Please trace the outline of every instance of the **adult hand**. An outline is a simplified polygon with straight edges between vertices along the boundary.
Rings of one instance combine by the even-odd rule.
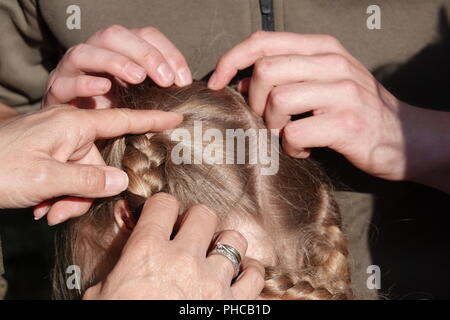
[[[143,82],[148,75],[155,83],[163,87],[167,87],[173,85],[184,86],[192,83],[192,77],[186,61],[182,54],[171,41],[155,28],[147,27],[136,29],[128,29],[119,25],[112,25],[93,34],[85,43],[79,44],[69,49],[49,78],[47,94],[43,100],[43,106],[66,103],[78,98],[86,97],[94,98],[96,108],[111,108],[112,102],[108,94],[112,85],[111,81],[107,76],[114,77],[124,84],[137,84]]]
[[[144,206],[139,220],[122,252],[120,259],[106,280],[88,289],[84,295],[84,299],[243,299],[254,299],[258,297],[264,286],[264,268],[258,261],[245,257],[242,262],[240,276],[233,282],[234,269],[232,264],[226,257],[219,255],[206,256],[218,223],[217,215],[204,205],[198,205],[191,208],[186,214],[176,235],[171,239],[174,225],[178,217],[179,207],[176,199],[167,194],[159,193],[150,198]],[[215,240],[235,247],[244,258],[247,247],[246,239],[239,233],[235,231],[222,231]]]
[[[109,108],[114,106],[114,96],[111,92],[113,86],[124,86],[143,82],[148,75],[153,80],[159,85],[165,87],[175,84],[179,86],[189,85],[192,81],[192,77],[186,61],[181,53],[170,40],[155,28],[147,27],[131,30],[118,25],[114,25],[94,33],[85,43],[79,44],[69,49],[49,78],[47,91],[42,104],[43,108],[56,104],[68,103],[81,108],[95,107],[97,109]],[[40,216],[51,207],[53,214],[64,214],[67,210],[80,215],[88,211],[92,201],[87,198],[83,199],[71,197],[60,199],[54,202],[39,204],[35,210],[35,215]],[[87,157],[92,164],[105,165],[104,161],[96,147],[93,147]]]
[[[84,110],[66,106],[58,106],[18,118],[0,127],[0,208],[21,208],[38,204],[46,200],[62,196],[69,196],[93,198],[113,196],[118,194],[128,187],[128,178],[125,172],[113,167],[98,165],[90,159],[91,151],[95,146],[94,142],[98,139],[112,138],[126,134],[140,134],[152,131],[159,131],[176,127],[182,120],[182,115],[159,111],[119,109],[97,110]],[[55,211],[51,209],[48,215],[49,224],[53,225],[61,222],[70,217],[80,215],[79,210],[72,211],[68,205],[65,211]],[[41,218],[47,211],[35,211],[36,218]]]
[[[350,55],[336,39],[323,35],[303,35],[291,33],[257,32],[225,54],[218,62],[216,70],[209,83],[210,88],[219,89],[225,86],[238,71],[254,64],[254,71],[251,79],[241,83],[241,88],[248,88],[248,100],[252,109],[264,117],[269,128],[282,129],[282,141],[284,150],[293,157],[304,158],[309,156],[309,148],[318,147],[329,147],[344,155],[357,167],[371,174],[385,179],[398,180],[405,178],[406,164],[405,143],[399,113],[401,108],[411,108],[399,101],[382,86],[363,65]],[[291,116],[307,113],[312,112],[313,116],[291,122]]]

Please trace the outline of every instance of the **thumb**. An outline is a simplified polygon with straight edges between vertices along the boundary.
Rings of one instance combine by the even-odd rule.
[[[70,163],[58,163],[54,165],[53,177],[49,179],[49,185],[47,185],[48,190],[52,193],[51,197],[70,196],[88,198],[97,198],[113,196],[118,194],[125,190],[128,186],[129,181],[126,173],[118,168],[98,165],[90,165]]]

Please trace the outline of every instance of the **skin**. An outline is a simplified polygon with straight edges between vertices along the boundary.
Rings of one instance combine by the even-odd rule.
[[[342,154],[358,168],[372,175],[389,180],[409,180],[428,185],[450,193],[449,169],[450,165],[450,148],[444,147],[450,145],[450,113],[422,109],[405,104],[397,99],[381,85],[365,67],[357,60],[335,39],[326,35],[307,35],[273,32],[256,32],[222,56],[209,82],[209,88],[216,90],[225,87],[238,71],[254,65],[253,76],[240,83],[240,91],[248,93],[249,104],[254,111],[263,116],[269,128],[282,129],[282,142],[285,152],[296,158],[307,158],[314,147],[328,147]],[[291,116],[311,112],[313,116],[291,122]]]
[[[84,110],[67,106],[59,106],[23,116],[11,121],[0,127],[0,177],[0,208],[20,208],[32,206],[53,198],[66,195],[77,197],[101,197],[117,195],[128,187],[128,176],[117,168],[98,165],[89,156],[96,140],[111,138],[128,134],[140,134],[151,131],[159,131],[175,127],[182,122],[182,115],[158,111],[119,109],[97,110]],[[71,214],[57,215],[49,212],[48,221],[51,226],[66,220]]]
[[[84,43],[79,44],[69,49],[49,78],[46,95],[43,101],[43,106],[65,103],[81,97],[94,97],[97,101],[97,108],[110,108],[112,101],[108,99],[107,94],[111,88],[112,82],[106,75],[112,76],[124,84],[137,84],[143,82],[147,76],[164,88],[174,84],[178,86],[189,85],[192,81],[192,76],[186,61],[181,53],[170,40],[165,37],[159,30],[149,27],[134,29],[128,29],[119,25],[113,25],[95,33]],[[95,76],[91,73],[104,74]]]
[[[47,199],[68,195],[76,197],[107,197],[117,195],[128,187],[128,176],[118,168],[97,165],[88,157],[97,139],[107,139],[128,134],[140,134],[151,131],[160,131],[176,127],[183,120],[180,114],[153,110],[108,109],[102,110],[85,110],[67,106],[56,106],[12,120],[0,127],[0,177],[0,208],[20,208],[35,205]],[[234,246],[243,258],[240,275],[233,283],[234,268],[228,259],[219,255],[206,256],[218,223],[217,215],[204,205],[197,205],[188,210],[174,239],[170,239],[179,210],[177,200],[168,194],[157,194],[146,202],[142,214],[123,250],[120,260],[106,280],[87,290],[85,299],[256,299],[264,286],[264,268],[258,261],[245,257],[248,241],[239,233],[231,230],[222,232],[217,236],[217,240]],[[50,212],[47,218],[50,225],[60,223],[69,217],[55,215]]]
[[[170,40],[165,37],[159,30],[149,27],[134,29],[128,29],[119,25],[113,25],[95,32],[85,43],[79,44],[69,49],[57,66],[51,73],[48,81],[46,94],[43,99],[42,108],[57,104],[68,103],[85,109],[87,101],[79,98],[90,98],[94,102],[96,110],[113,107],[115,102],[111,99],[112,80],[117,85],[140,84],[148,76],[160,86],[167,87],[172,85],[183,86],[192,84],[192,76],[186,61],[181,53]],[[49,212],[55,215],[65,215],[68,211],[71,217],[79,216],[87,212],[92,204],[92,200],[88,198],[84,199],[69,197],[55,201],[45,202],[35,207],[35,216],[40,217]],[[96,148],[92,148],[88,156],[90,161],[98,165],[105,165],[104,161]]]
[[[128,134],[137,134],[174,128],[182,121],[182,115],[153,111],[139,111],[123,109],[99,110],[82,110],[67,106],[47,108],[49,104],[68,102],[78,97],[94,97],[98,109],[110,108],[112,103],[107,94],[111,87],[110,79],[90,76],[90,72],[107,72],[123,85],[140,83],[148,76],[161,86],[186,85],[193,81],[186,63],[177,49],[158,31],[152,28],[129,30],[119,26],[112,26],[95,34],[87,43],[71,49],[50,77],[48,93],[43,101],[44,111],[20,117],[7,106],[0,106],[3,124],[0,128],[0,162],[5,165],[0,170],[3,184],[0,181],[0,207],[25,207],[39,204],[35,211],[36,218],[41,218],[48,212],[47,218],[51,226],[83,213],[90,207],[92,198],[114,196],[128,187],[128,177],[119,169],[105,166],[94,144],[96,139],[105,139]],[[234,268],[228,259],[218,254],[205,258],[217,225],[217,216],[205,206],[196,206],[189,210],[174,240],[169,240],[178,212],[178,205],[175,199],[169,195],[160,194],[153,197],[146,203],[143,212],[126,245],[118,263],[106,280],[86,291],[85,299],[256,299],[264,285],[264,268],[260,263],[245,256],[247,242],[242,235],[234,231],[224,231],[218,235],[217,240],[234,246],[243,256],[240,276],[232,283]],[[73,196],[53,203],[45,200],[67,195]]]
[[[448,167],[450,160],[449,140],[450,134],[450,117],[448,113],[427,111],[407,105],[399,101],[376,81],[370,73],[333,38],[328,36],[257,32],[228,52],[221,58],[209,84],[211,89],[222,89],[240,69],[255,65],[253,77],[241,84],[241,89],[248,92],[250,106],[266,119],[269,128],[283,129],[283,146],[286,152],[295,157],[307,157],[312,147],[329,147],[343,154],[356,166],[373,175],[392,180],[411,180],[433,186],[449,192]],[[135,118],[119,131],[109,135],[101,131],[116,128],[110,124],[124,119],[122,114],[108,117],[106,113],[88,118],[66,107],[53,109],[9,122],[0,129],[0,162],[8,165],[0,169],[2,178],[0,205],[6,207],[28,206],[62,195],[73,195],[77,199],[67,199],[39,207],[35,213],[39,218],[51,208],[48,217],[56,216],[53,224],[86,212],[90,205],[89,199],[84,203],[79,201],[80,197],[101,197],[119,193],[126,188],[126,178],[114,168],[105,168],[93,143],[96,138],[107,138],[126,133],[142,116]],[[173,241],[169,238],[176,219],[177,207],[166,195],[157,197],[157,204],[150,199],[124,250],[122,257],[107,279],[87,291],[85,299],[126,298],[240,299],[257,297],[263,286],[263,268],[255,262],[245,262],[241,275],[231,286],[232,268],[221,256],[204,257],[213,235],[213,223],[196,219],[193,212],[210,212],[204,206],[193,209]],[[161,86],[186,85],[192,80],[185,61],[174,46],[154,28],[128,30],[117,25],[97,32],[84,44],[71,48],[51,77],[43,105],[68,102],[78,97],[94,97],[98,108],[107,108],[113,105],[107,94],[111,88],[111,80],[96,76],[91,73],[107,73],[124,84],[138,84],[148,76]],[[289,116],[313,111],[313,117],[292,122]],[[230,237],[220,239],[241,249],[245,255],[246,246]],[[82,123],[90,124],[90,135],[82,135]],[[115,176],[114,183],[105,188],[108,175]],[[108,119],[107,128],[101,126],[102,119]],[[27,187],[17,181],[33,181]],[[202,226],[210,231],[196,230],[195,226]],[[57,214],[64,211],[72,212],[67,216]],[[81,125],[77,130],[69,130],[77,124]],[[34,150],[28,157],[24,150]],[[135,133],[147,132],[139,127]],[[149,121],[153,126],[161,122]],[[56,139],[49,143],[48,136]]]
[[[248,258],[243,258],[240,276],[233,283],[234,268],[228,259],[220,255],[207,255],[208,249],[214,236],[218,223],[217,215],[204,205],[197,205],[188,210],[176,235],[171,240],[171,235],[178,217],[179,207],[176,199],[169,194],[159,193],[149,199],[144,206],[142,213],[123,250],[120,258],[114,269],[105,280],[87,290],[83,299],[239,299],[256,299],[264,286],[264,267],[255,260]],[[217,236],[216,240],[233,246],[244,256],[247,249],[247,241],[239,232],[226,230],[222,232]]]

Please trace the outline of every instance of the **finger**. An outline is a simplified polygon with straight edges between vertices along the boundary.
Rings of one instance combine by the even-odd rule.
[[[241,270],[242,270],[238,278],[236,279],[231,287],[232,294],[234,299],[239,300],[254,300],[258,298],[265,285],[265,269],[263,265],[259,262],[257,260],[245,257],[242,262]]]
[[[91,110],[83,110],[77,109],[74,121],[76,120],[81,127],[83,123],[94,130],[96,139],[107,139],[117,137],[126,134],[141,134],[143,133],[161,131],[173,128],[180,124],[183,119],[183,115],[172,112],[166,112],[158,110],[135,110],[123,108],[113,108],[115,109]]]
[[[80,76],[68,77],[59,77],[54,81],[47,94],[47,104],[57,104],[69,102],[78,97],[91,97],[106,94],[111,88],[111,81],[105,78],[86,75],[78,75]]]
[[[143,27],[145,28],[133,29],[131,30],[132,32],[146,41],[152,45],[160,51],[170,66],[175,72],[175,84],[180,87],[188,85],[192,83],[192,75],[185,58],[175,45],[168,39],[165,35],[155,28],[151,27]]]
[[[78,217],[88,212],[92,204],[93,200],[88,198],[80,198],[68,197],[57,201],[52,204],[48,211],[47,219],[49,225],[55,225],[63,222],[71,218]],[[83,158],[79,160],[74,162],[80,164],[91,164],[104,166],[106,165],[98,149],[94,145],[90,150]]]
[[[215,270],[215,273],[218,278],[231,283],[235,274],[234,264],[226,257],[220,254],[210,254],[206,260],[208,265],[210,266],[211,270]],[[236,231],[232,230],[225,230],[220,233],[216,239],[216,243],[220,243],[232,246],[238,251],[241,257],[244,257],[247,249],[248,243],[244,236],[240,233]]]
[[[279,55],[312,55],[330,53],[334,53],[342,55],[346,57],[356,64],[359,64],[343,47],[337,40],[330,36],[324,35],[307,35],[284,32],[256,32],[222,56],[217,64],[216,69],[208,84],[211,89],[220,89],[227,85],[240,69],[242,70],[252,65],[258,60],[263,57]]]
[[[315,115],[323,114],[329,111],[336,111],[346,107],[354,106],[359,103],[358,98],[362,93],[355,82],[348,80],[332,83],[305,82],[276,86],[270,93],[265,109],[264,113],[266,124],[269,129],[281,129],[290,122],[291,116],[313,111]]]
[[[92,204],[93,199],[87,198],[71,197],[67,197],[62,200],[56,201],[51,207],[48,212],[47,217],[47,221],[49,226],[53,226],[64,222],[72,218],[75,218],[83,215],[88,212]]]
[[[140,66],[146,69],[148,76],[156,82],[159,86],[167,87],[173,84],[175,79],[175,74],[165,58],[159,50],[149,43],[136,35],[127,28],[117,25],[113,25],[93,35],[87,42],[89,44],[95,45],[123,55],[130,58]]]
[[[251,78],[244,78],[238,83],[237,90],[242,94],[247,94],[249,89]]]
[[[180,226],[180,228],[174,240],[184,245],[186,249],[191,250],[191,252],[201,255],[202,257],[206,257],[207,251],[217,227],[218,223],[218,217],[211,209],[203,205],[195,205],[187,211]]]
[[[52,77],[56,79],[73,76],[77,76],[83,73],[107,73],[116,77],[128,83],[137,84],[145,80],[146,76],[146,70],[131,60],[132,58],[109,49],[101,48],[86,44],[80,44],[67,51]],[[52,88],[55,82],[50,82]]]
[[[337,55],[328,55],[306,56],[294,55],[296,56],[276,56],[263,58],[256,63],[249,90],[249,104],[256,113],[263,115],[266,102],[270,91],[276,86],[299,82],[335,82],[347,79],[354,79],[354,81],[362,85],[366,85],[365,76],[359,70],[355,70],[350,63],[344,57]]]
[[[179,213],[179,205],[177,200],[171,195],[164,193],[159,193],[154,195],[147,200],[142,210],[142,212],[130,238],[127,245],[132,244],[135,240],[150,236],[153,238],[157,238],[163,240],[169,240]]]
[[[51,200],[47,200],[37,205],[33,208],[33,214],[35,218],[35,220],[39,220],[47,214],[50,209],[53,202]]]
[[[290,122],[283,130],[282,142],[283,150],[292,157],[299,158],[303,158],[309,154],[303,152],[305,148],[328,147],[337,150],[341,141],[345,141],[347,137],[342,123],[336,119],[335,115],[327,114],[322,115],[312,116],[307,118]]]
[[[128,177],[124,171],[114,167],[89,165],[70,163],[64,163],[48,160],[44,165],[48,167],[48,174],[40,178],[43,186],[45,185],[48,199],[64,196],[70,196],[84,198],[100,198],[113,196],[118,194],[125,190],[128,186]]]

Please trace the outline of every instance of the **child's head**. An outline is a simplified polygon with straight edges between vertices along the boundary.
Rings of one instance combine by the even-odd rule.
[[[250,110],[242,97],[232,89],[211,92],[204,83],[196,82],[185,88],[161,88],[147,82],[124,90],[119,97],[119,106],[135,109],[152,109],[178,112],[184,115],[184,121],[178,129],[157,133],[126,136],[101,142],[99,147],[107,164],[121,168],[128,174],[130,182],[127,191],[116,197],[97,200],[87,214],[66,224],[59,233],[54,280],[59,297],[69,298],[79,296],[80,292],[69,291],[65,286],[64,271],[70,265],[79,265],[82,272],[82,294],[86,288],[105,278],[117,260],[121,250],[139,215],[142,205],[150,195],[160,192],[171,193],[180,202],[180,216],[192,205],[201,203],[210,207],[218,214],[220,221],[218,230],[233,229],[242,233],[248,240],[248,256],[258,259],[266,266],[266,284],[261,297],[296,299],[347,299],[352,297],[346,240],[341,231],[340,216],[327,179],[320,167],[310,160],[294,160],[276,150],[277,171],[272,174],[261,174],[261,169],[270,165],[251,160],[262,144],[252,144],[250,138],[245,139],[244,157],[240,158],[239,138],[234,139],[236,146],[232,147],[224,141],[229,139],[231,130],[257,129],[258,142],[264,141],[270,154],[270,145],[278,138],[264,132],[266,128],[262,119]],[[215,161],[201,157],[205,154],[211,155]],[[186,143],[186,136],[192,137],[192,143]],[[200,123],[203,136],[198,136]]]

